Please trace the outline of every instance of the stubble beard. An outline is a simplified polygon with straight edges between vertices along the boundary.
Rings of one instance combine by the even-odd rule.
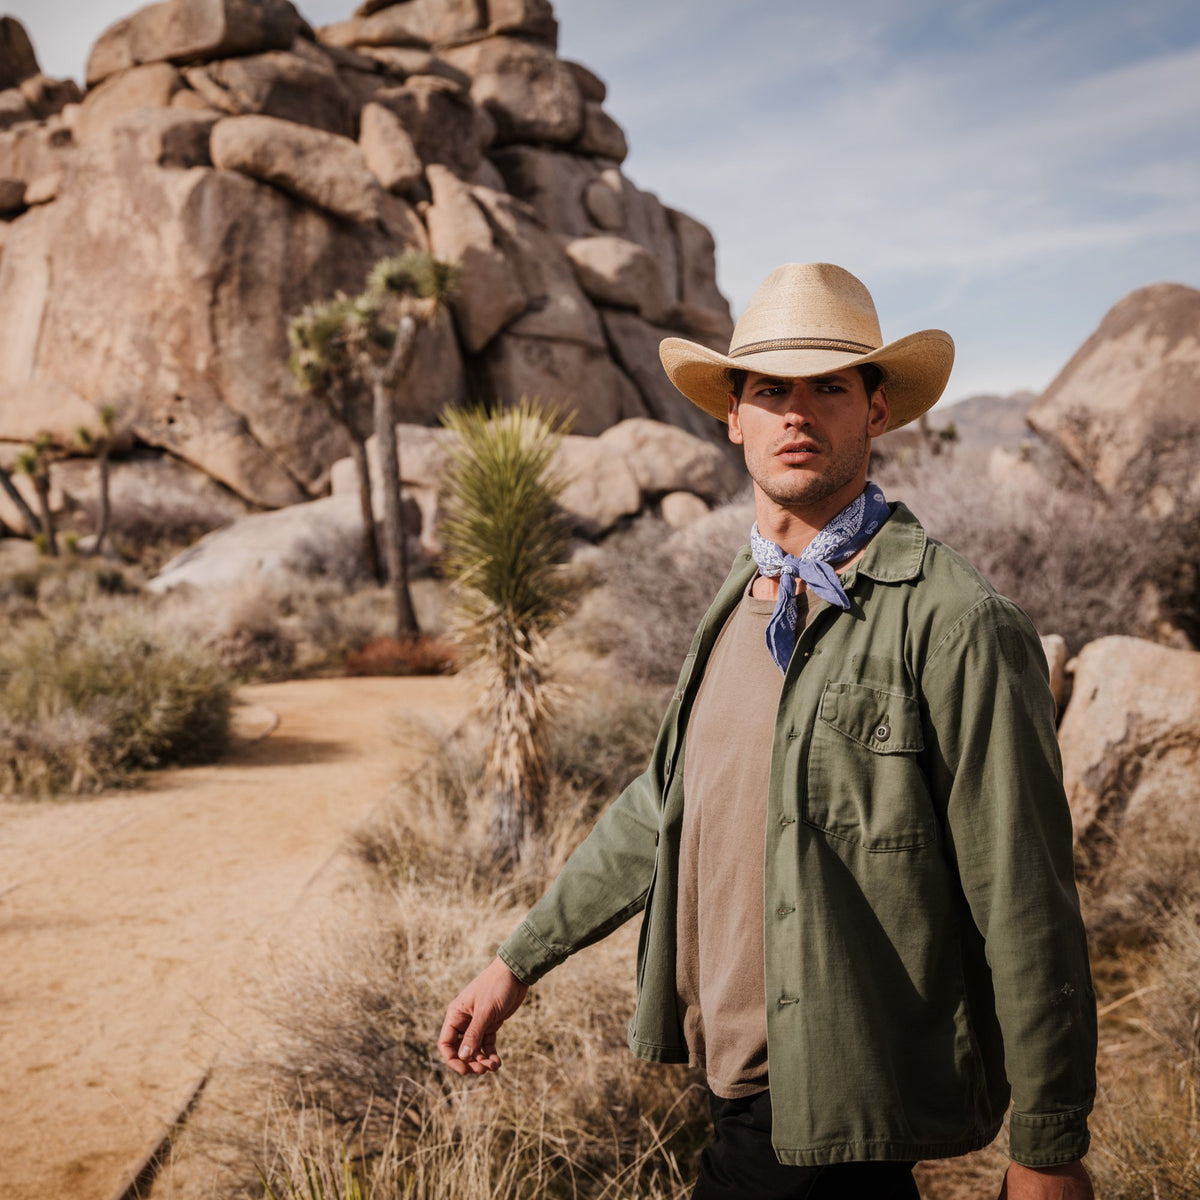
[[[857,478],[868,451],[869,441],[865,427],[860,440],[854,447],[844,447],[830,458],[827,443],[821,443],[818,462],[823,469],[815,471],[802,467],[788,468],[787,473],[772,473],[768,468],[774,456],[766,455],[752,460],[746,455],[747,470],[758,489],[773,503],[788,509],[808,509],[821,505]]]

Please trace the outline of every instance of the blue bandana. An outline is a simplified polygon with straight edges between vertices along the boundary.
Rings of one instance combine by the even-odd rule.
[[[870,540],[891,514],[879,487],[868,481],[865,490],[825,526],[798,556],[788,555],[779,545],[762,537],[755,522],[751,534],[751,550],[760,574],[768,578],[780,577],[778,600],[767,629],[766,637],[768,649],[774,661],[785,672],[795,646],[798,609],[796,598],[796,580],[803,580],[817,597],[846,610],[851,606],[834,567],[851,557]]]

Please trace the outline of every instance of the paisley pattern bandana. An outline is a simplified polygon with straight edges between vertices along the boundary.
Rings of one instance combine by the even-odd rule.
[[[850,604],[834,567],[852,556],[864,546],[891,515],[880,487],[868,481],[864,491],[830,521],[798,556],[789,555],[777,544],[761,536],[756,521],[751,531],[751,552],[760,574],[769,578],[780,577],[779,595],[766,634],[767,647],[774,661],[785,674],[795,645],[798,608],[796,597],[797,580],[803,580],[817,597],[846,610]]]

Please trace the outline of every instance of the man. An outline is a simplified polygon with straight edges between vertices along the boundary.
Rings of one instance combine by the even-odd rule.
[[[960,1155],[992,1141],[1012,1095],[1010,1166],[999,1193],[1008,1200],[1091,1200],[1092,1190],[1082,1163],[1094,1090],[1095,1006],[1072,871],[1071,836],[1044,657],[1030,622],[953,552],[930,539],[904,505],[889,505],[866,477],[872,439],[931,408],[949,379],[954,343],[942,331],[923,331],[884,346],[870,293],[854,276],[830,264],[786,265],[769,275],[735,328],[728,356],[674,337],[662,342],[661,361],[676,387],[701,408],[726,421],[753,481],[756,527],[694,638],[647,771],[620,795],[491,965],[450,1004],[438,1046],[451,1069],[462,1075],[497,1069],[496,1032],[544,972],[644,909],[631,1049],[651,1061],[690,1061],[706,1069],[716,1138],[703,1154],[695,1198],[916,1197],[911,1167],[919,1159]]]

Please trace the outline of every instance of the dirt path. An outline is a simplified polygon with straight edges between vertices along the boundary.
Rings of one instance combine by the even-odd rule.
[[[378,679],[303,680],[244,688],[243,699],[278,713],[278,727],[269,737],[236,748],[218,765],[162,773],[140,790],[63,804],[0,804],[0,1196],[5,1200],[112,1200],[142,1156],[161,1136],[239,1019],[245,990],[343,838],[380,802],[408,754],[394,736],[404,716],[458,719],[466,705],[460,679]]]

